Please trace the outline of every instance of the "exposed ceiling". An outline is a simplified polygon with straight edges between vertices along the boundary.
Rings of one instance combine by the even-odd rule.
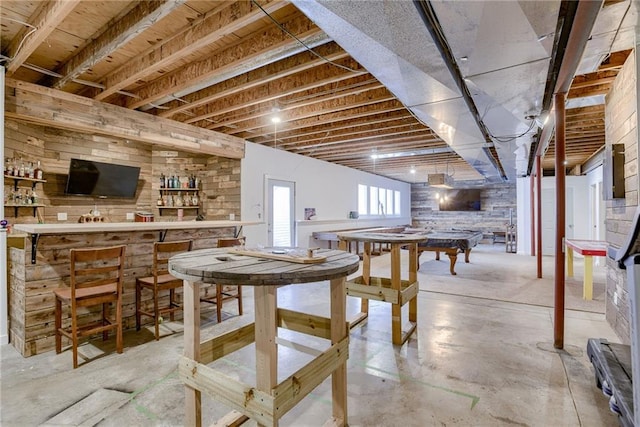
[[[424,182],[429,173],[447,173],[457,180],[513,181],[527,172],[529,151],[544,117],[545,88],[549,87],[551,63],[557,55],[562,25],[569,26],[566,1],[365,1],[295,0],[291,2],[264,0],[230,2],[178,0],[123,1],[51,0],[46,2],[3,0],[0,7],[2,60],[8,77],[35,83],[240,137],[258,143],[408,182]],[[599,1],[599,15],[591,29],[576,25],[572,30],[590,36],[567,97],[567,170],[582,164],[604,146],[604,96],[634,44],[633,30],[638,18],[637,1]],[[552,139],[542,168],[552,171],[554,143]],[[277,114],[281,122],[271,122]]]

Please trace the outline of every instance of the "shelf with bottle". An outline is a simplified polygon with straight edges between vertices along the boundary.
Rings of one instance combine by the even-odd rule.
[[[160,190],[191,191],[197,191],[199,188],[200,182],[199,178],[194,175],[186,176],[179,176],[178,174],[174,174],[170,176],[166,176],[162,173],[160,176]]]
[[[7,158],[5,162],[4,176],[5,180],[13,181],[12,190],[5,193],[4,207],[14,208],[14,216],[17,217],[20,208],[33,208],[33,217],[37,216],[37,209],[46,205],[39,203],[39,198],[35,188],[38,183],[47,183],[43,178],[43,172],[39,161],[35,162]],[[30,187],[21,186],[20,183],[27,183]]]
[[[25,180],[43,182],[43,172],[40,161],[26,161],[21,158],[20,159],[12,158],[5,158],[4,173],[5,178],[12,178],[18,180]]]

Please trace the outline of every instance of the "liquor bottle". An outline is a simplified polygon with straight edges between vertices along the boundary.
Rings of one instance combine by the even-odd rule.
[[[164,204],[164,202],[161,195],[160,194],[157,200],[157,206],[163,206]]]
[[[23,161],[21,161],[20,164],[18,172],[18,176],[20,177],[24,177],[25,175],[25,166]]]
[[[160,177],[160,188],[163,189],[164,189],[166,184],[166,180],[164,174],[162,173]]]
[[[4,171],[4,175],[12,175],[13,171],[12,162],[11,164],[11,159],[7,158],[5,164]]]
[[[35,179],[42,180],[43,178],[43,170],[42,170],[40,161],[37,161],[37,165],[34,171],[34,177]]]

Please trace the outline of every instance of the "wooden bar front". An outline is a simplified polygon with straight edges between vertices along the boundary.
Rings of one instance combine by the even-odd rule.
[[[127,244],[123,304],[123,323],[125,329],[135,328],[135,278],[150,275],[154,242],[161,240],[169,241],[191,239],[195,249],[216,247],[218,238],[233,236],[241,226],[254,223],[225,221],[186,221],[178,222],[63,224],[16,224],[13,229],[27,235],[23,239],[24,244],[8,248],[9,302],[9,326],[10,342],[25,357],[53,350],[55,343],[54,313],[55,307],[54,289],[69,285],[69,249]],[[215,289],[207,286],[201,290],[203,295],[215,295]],[[83,314],[86,320],[92,320],[100,313],[89,311]],[[151,303],[149,294],[142,305]],[[37,239],[35,254],[32,244]],[[31,263],[34,254],[35,263]]]

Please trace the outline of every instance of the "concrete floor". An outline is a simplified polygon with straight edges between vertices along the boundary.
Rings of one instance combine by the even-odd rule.
[[[564,350],[553,349],[553,258],[544,259],[544,279],[535,279],[535,257],[506,254],[503,245],[479,245],[471,254],[471,264],[465,264],[461,255],[456,277],[448,275],[448,259],[435,261],[431,252],[421,257],[418,329],[406,344],[397,348],[391,344],[389,304],[371,301],[369,322],[352,330],[348,366],[348,409],[350,426],[507,426],[616,426],[618,420],[608,409],[607,400],[596,387],[592,367],[586,356],[586,340],[592,336],[620,342],[604,319],[604,268],[595,267],[594,301],[581,301],[581,259],[576,267],[577,278],[567,280],[567,306]],[[120,355],[113,352],[113,343],[97,340],[82,346],[81,352],[93,358],[75,370],[71,369],[71,352],[49,353],[23,359],[10,345],[1,347],[0,425],[5,426],[57,425],[148,426],[183,425],[183,387],[176,375],[176,364],[183,347],[182,325],[178,322],[163,323],[163,337],[156,343],[151,330],[125,332],[125,352]],[[280,426],[322,425],[331,412],[330,380],[323,383],[281,420]],[[328,316],[328,284],[318,283],[284,287],[279,290],[279,306]],[[202,313],[203,338],[252,322],[252,290],[245,286],[245,316],[234,316],[236,306],[233,301],[226,309],[228,318],[218,325],[211,321],[215,316],[212,311]],[[251,346],[214,363],[214,367],[248,383],[252,382],[255,360]],[[281,346],[279,376],[283,379],[308,361],[309,356]],[[209,425],[229,411],[228,407],[203,397],[203,424]],[[388,276],[389,254],[373,259],[372,274]],[[296,340],[318,348],[326,348],[326,341],[296,336]],[[359,310],[359,300],[348,297],[348,309],[351,315]],[[406,321],[407,305],[402,312]]]

